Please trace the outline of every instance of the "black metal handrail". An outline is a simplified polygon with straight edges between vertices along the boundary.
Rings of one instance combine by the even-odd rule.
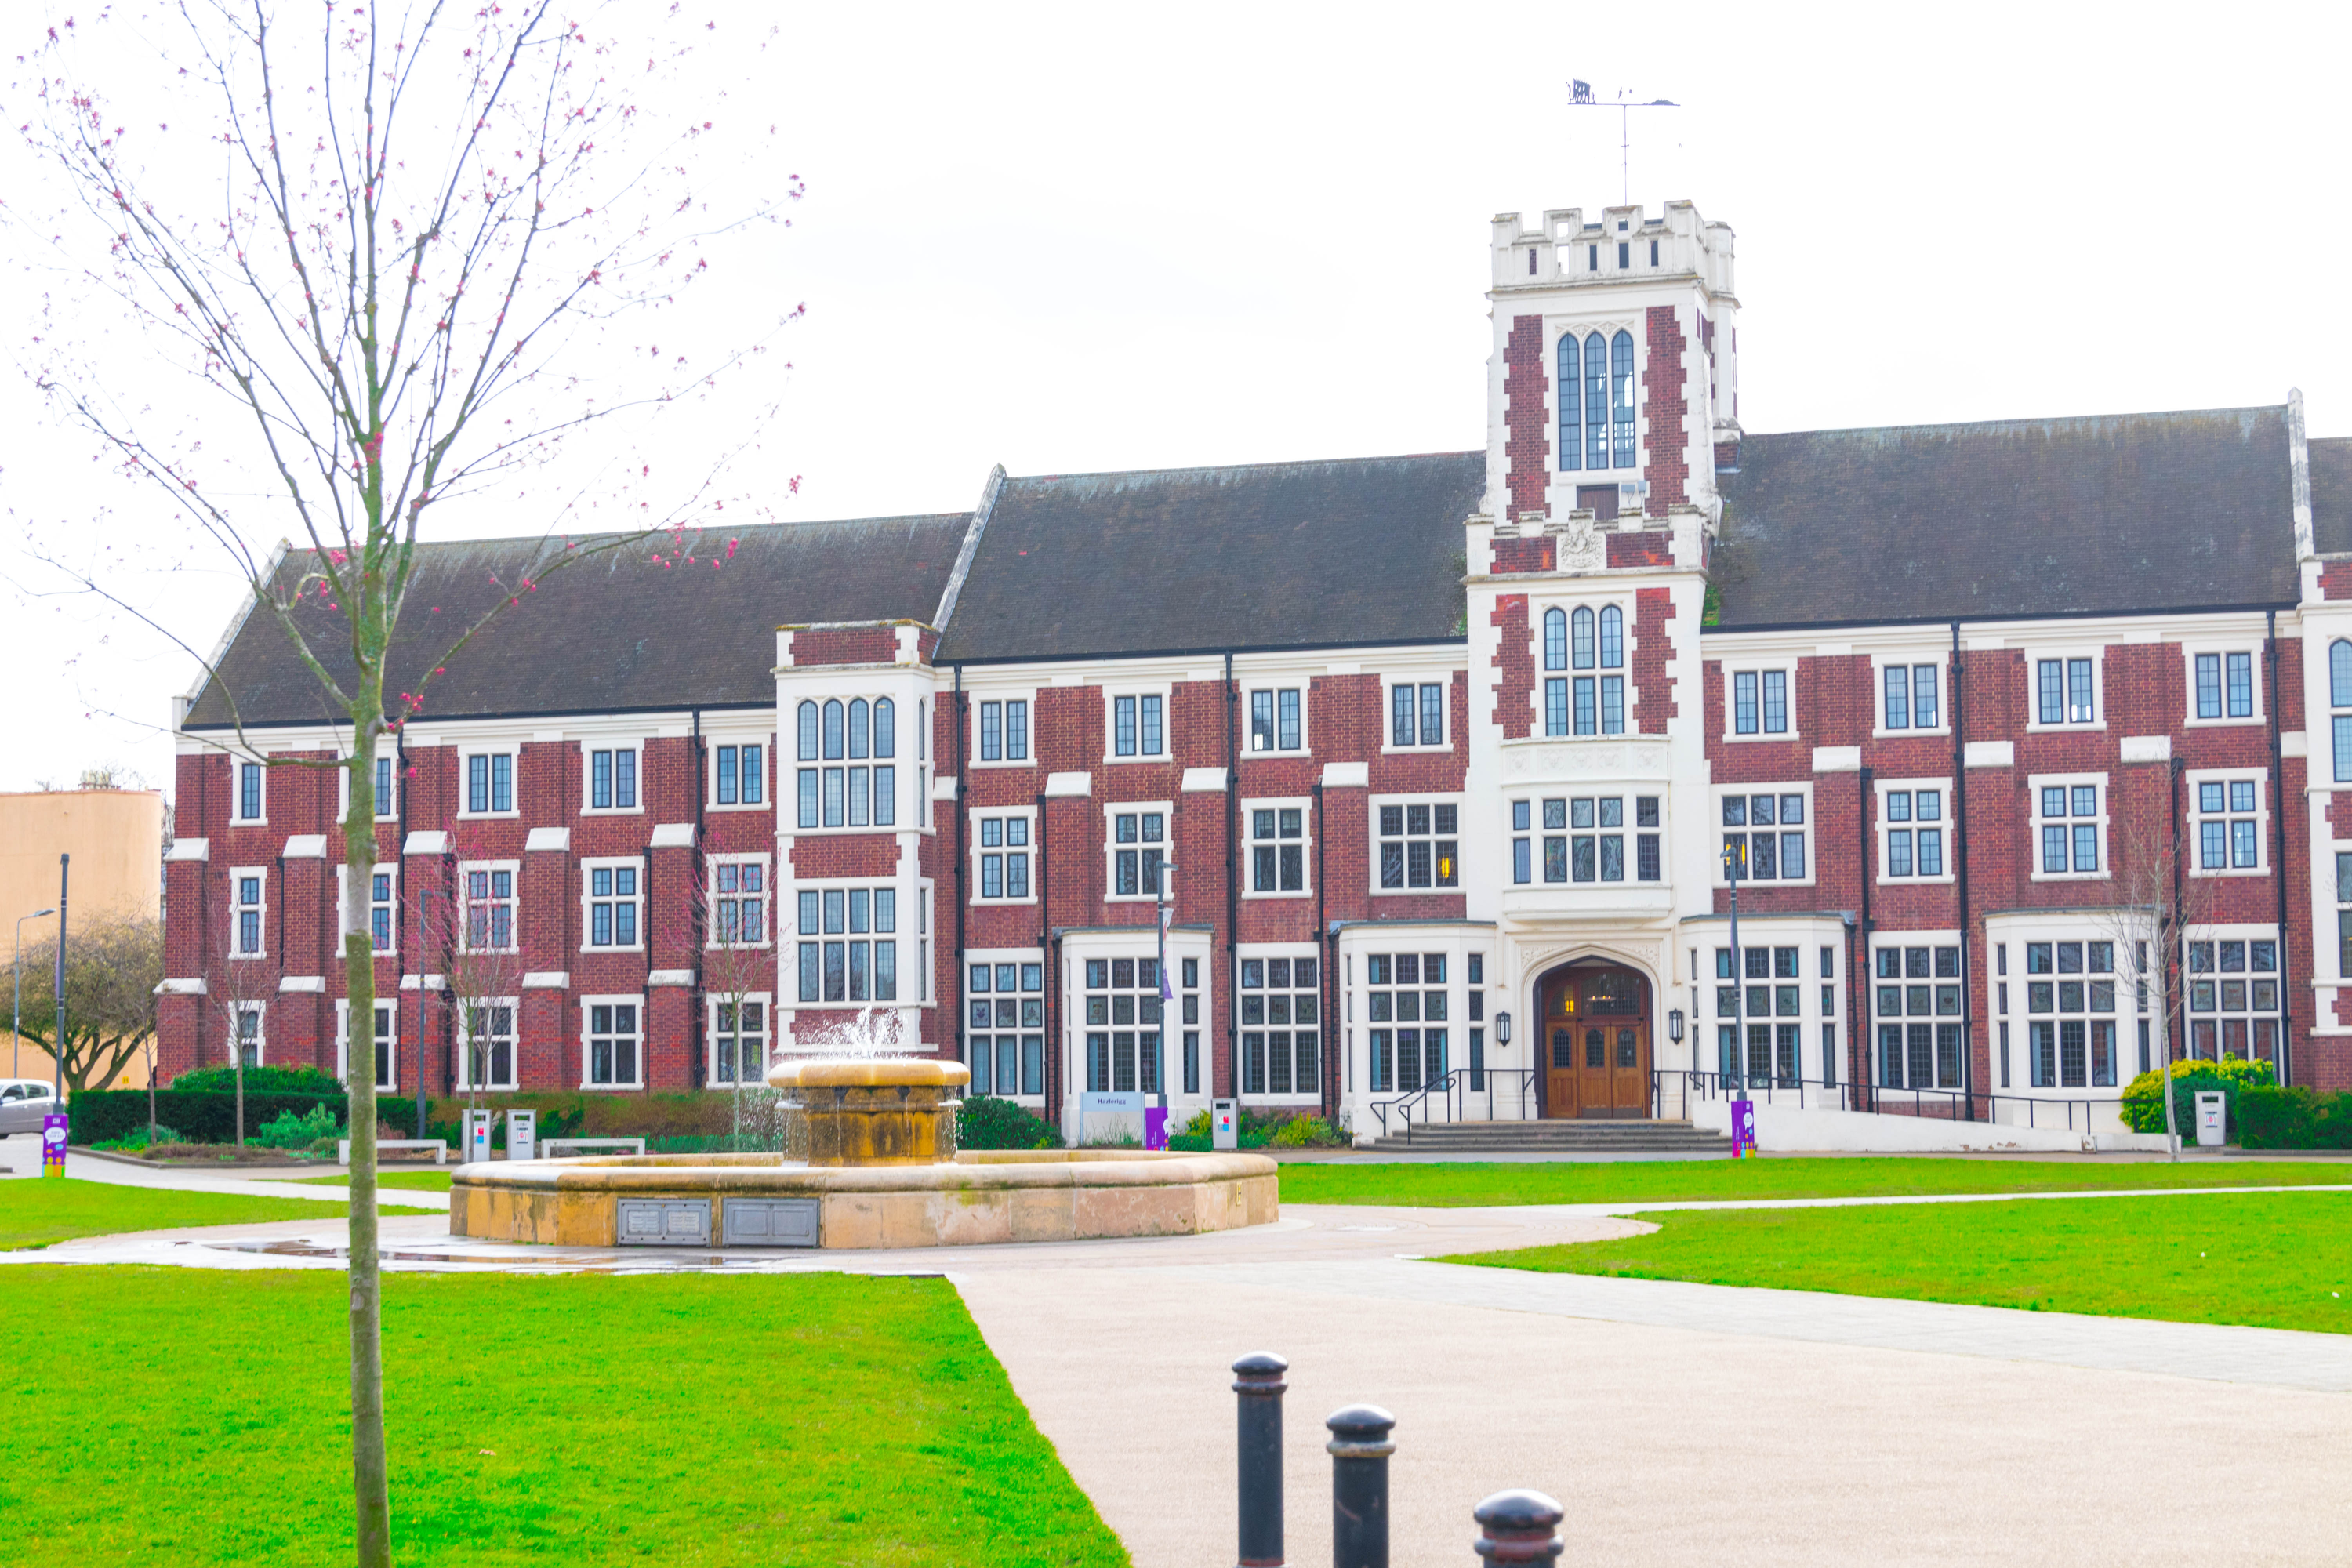
[[[1963,1121],[2037,1128],[2046,1124],[2057,1130],[2056,1115],[2063,1112],[2065,1131],[2096,1132],[2096,1108],[2106,1107],[2121,1121],[2121,1099],[2055,1098],[1976,1091],[1858,1084],[1829,1085],[1793,1077],[1735,1074],[1659,1068],[1653,1072],[1653,1113],[1663,1108],[1667,1079],[1680,1079],[1685,1092],[1705,1100],[1744,1098],[1773,1104],[1793,1099],[1799,1106],[1935,1120]],[[2003,1104],[2024,1106],[2023,1121],[2002,1123],[1999,1108]]]
[[[1535,1072],[1531,1069],[1455,1068],[1426,1082],[1420,1089],[1387,1101],[1372,1101],[1371,1108],[1381,1122],[1382,1136],[1389,1135],[1392,1111],[1410,1144],[1416,1121],[1426,1125],[1439,1119],[1427,1113],[1433,1103],[1447,1109],[1446,1122],[1460,1122],[1471,1120],[1465,1112],[1475,1097],[1485,1097],[1487,1121],[1536,1120],[1539,1109],[1535,1099]],[[1510,1091],[1516,1113],[1508,1117],[1496,1114],[1502,1097],[1496,1080]]]

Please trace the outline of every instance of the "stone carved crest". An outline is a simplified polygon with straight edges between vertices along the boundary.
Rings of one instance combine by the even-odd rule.
[[[1591,512],[1583,510],[1570,511],[1557,536],[1557,569],[1562,571],[1601,570],[1606,566],[1606,543]]]

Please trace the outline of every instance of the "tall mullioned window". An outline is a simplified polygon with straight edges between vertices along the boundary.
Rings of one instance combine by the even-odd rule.
[[[895,889],[894,888],[803,889],[798,896],[798,935],[799,999],[803,1003],[882,1002],[898,1000]]]
[[[1458,806],[1452,803],[1418,803],[1381,805],[1377,814],[1380,888],[1387,889],[1450,889],[1458,886]]]
[[[1883,669],[1884,729],[1937,729],[1939,724],[1938,665],[1922,664],[1914,666],[1888,665]]]
[[[1160,1092],[1162,1085],[1163,1000],[1159,962],[1154,958],[1090,959],[1085,964],[1087,1087],[1090,1092]]]
[[[803,763],[824,763],[822,767],[803,766],[798,770],[798,824],[803,828],[884,826],[895,826],[895,763],[881,760],[895,758],[895,707],[889,699],[837,700],[803,700],[798,709],[798,759]],[[739,793],[747,765],[756,778],[758,748],[743,748],[746,760],[736,763]]]
[[[1580,468],[1580,396],[1581,384],[1580,342],[1573,333],[1564,334],[1558,342],[1555,384],[1559,400],[1557,443],[1560,469],[1571,471]]]
[[[1444,1079],[1449,1069],[1447,955],[1443,953],[1369,954],[1364,959],[1370,1087],[1374,1092],[1410,1092]]]
[[[1878,1021],[1880,1083],[1890,1088],[1957,1088],[1961,1084],[1961,978],[1958,947],[1949,945],[1931,947],[1884,947],[1876,950],[1874,1012]]]
[[[2334,782],[2352,782],[2352,643],[2339,638],[2329,645],[2328,657]]]
[[[2244,719],[2253,717],[2252,678],[2252,655],[2249,652],[2198,654],[2194,659],[2195,713],[2200,720]]]
[[[1318,962],[1313,957],[1244,958],[1240,961],[1239,989],[1243,1090],[1246,1094],[1313,1094],[1320,1085]]]
[[[1036,963],[971,963],[968,968],[968,1003],[967,1062],[971,1074],[971,1093],[1009,1097],[1044,1094],[1044,1026],[1043,964]]]
[[[1634,434],[1634,350],[1631,333],[1621,330],[1612,336],[1611,350],[1611,373],[1612,390],[1611,415],[1612,433],[1613,466],[1622,468],[1634,468],[1636,461]]]

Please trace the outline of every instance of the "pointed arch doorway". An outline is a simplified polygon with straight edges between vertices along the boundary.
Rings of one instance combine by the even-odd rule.
[[[1640,972],[1603,959],[1581,959],[1549,972],[1538,983],[1539,1016],[1542,1019],[1543,1114],[1554,1119],[1646,1119],[1651,1115],[1652,1013],[1649,982]]]

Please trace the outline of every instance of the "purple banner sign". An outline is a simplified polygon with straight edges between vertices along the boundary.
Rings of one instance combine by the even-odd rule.
[[[68,1114],[53,1112],[45,1115],[43,1128],[43,1176],[64,1177],[69,1125]]]
[[[1733,1144],[1732,1158],[1755,1157],[1758,1153],[1755,1131],[1755,1113],[1753,1101],[1746,1100],[1736,1100],[1730,1102],[1730,1132]]]

